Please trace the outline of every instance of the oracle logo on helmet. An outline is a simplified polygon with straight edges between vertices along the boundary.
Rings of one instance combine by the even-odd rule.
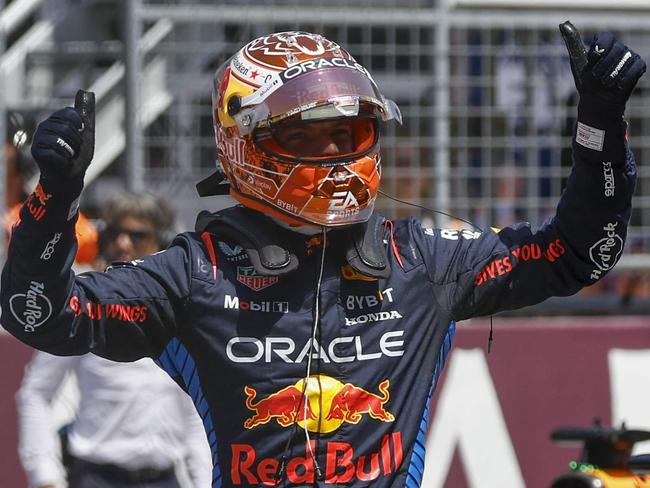
[[[320,59],[305,61],[292,66],[283,71],[280,76],[283,81],[287,81],[307,72],[324,68],[332,68],[336,67],[343,68],[354,69],[362,73],[369,78],[372,79],[370,73],[361,65],[355,61],[342,58],[318,58]]]

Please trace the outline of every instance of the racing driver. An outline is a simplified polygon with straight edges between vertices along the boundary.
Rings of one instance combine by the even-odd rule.
[[[80,90],[73,106],[56,112],[38,126],[31,151],[41,171],[39,184],[23,206],[13,232],[1,283],[2,325],[23,342],[53,354],[78,355],[90,352],[120,362],[151,356],[190,394],[203,421],[213,456],[213,487],[299,486],[414,487],[421,485],[429,401],[450,348],[456,321],[537,303],[551,296],[568,296],[602,278],[614,265],[623,250],[636,172],[626,136],[625,105],[646,64],[639,56],[606,32],[596,34],[589,49],[570,50],[574,78],[580,95],[573,146],[574,166],[555,216],[535,231],[525,222],[496,231],[455,231],[425,228],[414,218],[392,221],[373,211],[381,176],[379,125],[402,120],[397,104],[383,96],[369,72],[344,49],[320,35],[303,32],[282,32],[255,39],[238,51],[215,75],[213,98],[214,123],[220,173],[196,186],[202,195],[229,192],[240,205],[214,213],[199,213],[195,231],[178,235],[167,250],[129,262],[114,263],[107,271],[75,275],[71,269],[76,250],[74,229],[84,175],[94,152],[94,95]]]

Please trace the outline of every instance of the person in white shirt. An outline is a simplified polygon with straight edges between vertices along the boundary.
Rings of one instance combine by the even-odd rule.
[[[19,453],[22,465],[33,488],[174,488],[182,487],[203,488],[210,486],[212,480],[210,452],[202,422],[189,396],[161,369],[149,358],[130,363],[112,362],[91,354],[79,357],[60,357],[37,351],[27,368],[17,399],[19,423]],[[105,263],[130,260],[155,252],[165,246],[169,237],[173,234],[174,216],[164,202],[152,195],[126,193],[109,202],[103,211],[105,227],[100,233],[100,258],[94,267],[102,269]],[[69,373],[76,374],[79,391],[79,404],[76,417],[68,429],[67,444],[70,459],[67,481],[60,457],[59,440],[54,423],[53,401]]]

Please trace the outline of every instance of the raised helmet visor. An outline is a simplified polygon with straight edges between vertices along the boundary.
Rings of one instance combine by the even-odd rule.
[[[386,121],[394,119],[401,123],[401,115],[398,107],[393,101],[383,97],[372,80],[363,69],[340,68],[335,67],[307,72],[287,81],[282,81],[283,73],[279,73],[276,79],[270,81],[268,90],[260,89],[253,94],[241,99],[241,110],[232,116],[238,127],[240,136],[246,135],[256,128],[267,127],[284,119],[299,114],[305,113],[303,120],[307,118],[321,118],[330,116],[358,116],[360,104],[371,104],[375,109],[375,115],[382,120]],[[328,107],[334,111],[327,112]]]

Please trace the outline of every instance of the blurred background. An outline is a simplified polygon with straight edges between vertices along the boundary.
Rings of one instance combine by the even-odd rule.
[[[318,31],[348,49],[372,74],[385,95],[398,103],[404,116],[403,126],[389,125],[383,135],[383,191],[401,200],[470,220],[480,228],[499,227],[523,220],[537,225],[552,216],[571,166],[570,137],[575,119],[576,94],[558,24],[570,19],[588,42],[595,31],[611,30],[648,61],[650,57],[650,3],[646,0],[519,0],[257,0],[200,1],[87,0],[0,0],[0,144],[2,151],[0,200],[7,211],[33,189],[37,176],[28,148],[36,125],[51,112],[72,103],[78,87],[94,91],[97,99],[97,142],[94,160],[87,174],[82,210],[91,221],[109,196],[121,190],[148,191],[167,197],[184,229],[192,229],[197,211],[224,206],[222,197],[198,198],[193,185],[214,170],[216,156],[210,103],[212,75],[218,66],[250,39],[278,30]],[[650,173],[644,161],[650,158],[650,76],[643,77],[627,107],[631,143],[640,166],[633,216],[623,257],[613,274],[580,294],[494,317],[495,350],[485,355],[487,318],[459,325],[459,350],[480,352],[482,360],[458,353],[459,371],[467,367],[477,393],[490,383],[483,400],[496,399],[498,413],[485,419],[487,425],[503,424],[511,460],[487,458],[474,469],[470,466],[499,433],[435,431],[441,407],[432,404],[432,442],[438,453],[437,473],[428,486],[489,486],[542,486],[579,451],[558,448],[548,440],[549,428],[562,424],[587,425],[597,416],[607,425],[627,420],[650,430],[650,396],[643,393],[650,368],[650,339],[645,318],[650,310]],[[0,381],[0,404],[5,432],[0,435],[0,487],[25,485],[15,454],[14,395],[30,352],[6,335],[0,335],[1,352],[6,368]],[[416,214],[428,226],[459,227],[459,220],[381,197],[377,207],[390,218]],[[498,479],[505,473],[497,467],[512,466],[509,484],[490,484],[489,472]],[[466,425],[469,418],[483,418],[472,413],[449,422]],[[449,398],[445,378],[438,399]],[[515,374],[527,370],[533,375],[524,379]],[[485,361],[485,378],[477,371]],[[511,368],[516,357],[522,368]]]

